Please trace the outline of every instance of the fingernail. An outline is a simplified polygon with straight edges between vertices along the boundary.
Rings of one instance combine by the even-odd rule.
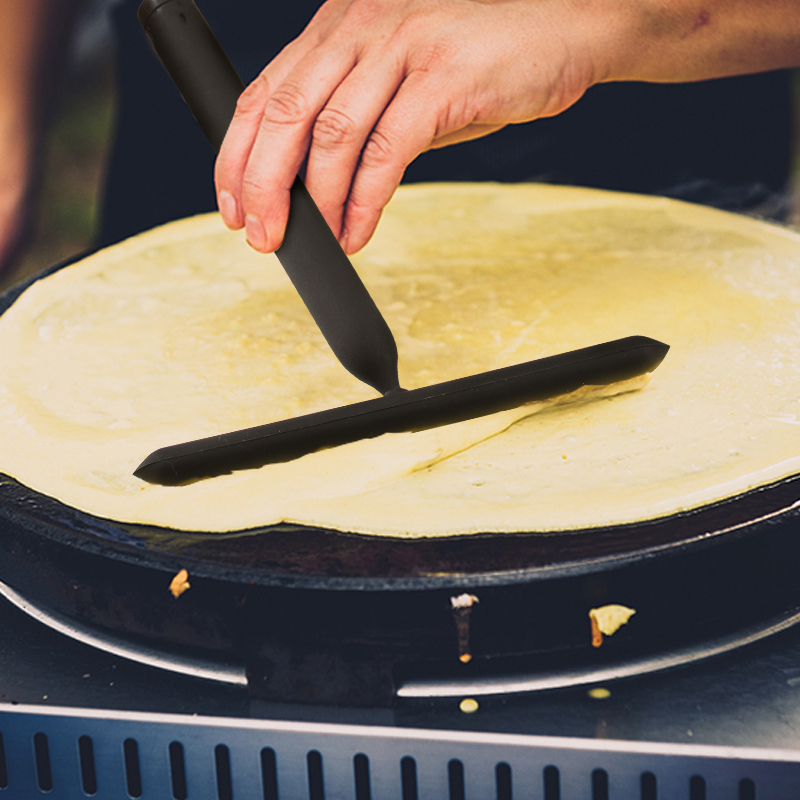
[[[237,204],[235,199],[231,193],[223,190],[219,193],[218,202],[220,212],[224,222],[229,227],[233,227],[237,224],[238,218]]]
[[[266,233],[263,223],[257,218],[251,215],[247,215],[245,228],[247,241],[253,247],[258,250],[264,250],[266,246]]]
[[[347,244],[348,234],[346,230],[343,230],[340,237],[340,245],[342,249],[346,254],[347,251]]]

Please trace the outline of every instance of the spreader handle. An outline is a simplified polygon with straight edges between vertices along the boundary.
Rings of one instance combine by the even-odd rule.
[[[374,302],[301,180],[297,176],[290,192],[290,211],[284,239],[276,255],[331,348],[343,366],[355,376],[384,394],[399,389],[397,365],[398,355],[393,335]],[[244,84],[193,0],[145,0],[140,6],[137,15],[153,47],[212,146],[218,152],[233,115]]]

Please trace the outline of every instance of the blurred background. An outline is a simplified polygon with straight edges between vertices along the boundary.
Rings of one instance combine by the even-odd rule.
[[[56,108],[50,122],[43,153],[44,163],[32,237],[11,271],[0,275],[0,290],[47,267],[90,248],[98,229],[98,206],[105,176],[105,167],[114,126],[115,100],[114,57],[108,13],[114,0],[89,0],[79,21],[67,58],[66,71],[57,90]]]
[[[70,49],[65,72],[59,89],[55,113],[50,123],[43,154],[44,164],[32,237],[11,271],[0,276],[1,290],[47,267],[91,248],[99,225],[98,204],[103,185],[110,141],[115,123],[115,103],[114,52],[111,43],[108,13],[115,0],[89,0],[86,4]],[[788,224],[800,227],[800,70],[794,77],[795,135],[793,176]]]

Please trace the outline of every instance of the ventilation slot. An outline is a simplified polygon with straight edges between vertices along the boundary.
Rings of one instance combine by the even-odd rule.
[[[263,794],[264,800],[279,800],[277,774],[277,767],[275,751],[271,748],[263,748],[260,754]]]
[[[740,781],[739,786],[739,800],[756,800],[756,785],[751,779],[745,778]]]
[[[128,795],[135,800],[142,796],[142,789],[140,765],[139,761],[138,746],[136,740],[129,738],[124,741],[123,746],[124,765],[125,769],[126,785]]]
[[[2,734],[0,734],[0,789],[4,789],[8,787],[8,776],[6,763],[5,752]]]
[[[371,800],[371,791],[369,762],[368,757],[361,752],[354,757],[355,796],[357,800]]]
[[[89,796],[93,795],[97,793],[97,781],[94,754],[92,739],[88,736],[84,735],[79,738],[78,743],[79,759],[82,787],[85,794]]]
[[[651,772],[646,772],[641,775],[641,800],[658,800],[657,795],[657,783],[656,776]]]
[[[188,796],[183,745],[180,742],[174,741],[169,746],[169,758],[172,786],[172,793],[174,800],[186,800]]]
[[[307,766],[309,790],[309,800],[324,800],[324,785],[322,755],[317,751],[310,751],[307,755]]]
[[[689,780],[689,800],[706,800],[706,779],[699,775],[693,775]]]
[[[406,756],[400,761],[402,800],[418,800],[416,762],[412,757]]]
[[[230,755],[228,747],[222,744],[218,744],[215,748],[214,752],[215,756],[215,766],[217,786],[217,794],[218,800],[233,800],[233,794]]]
[[[496,796],[497,800],[513,800],[512,793],[512,774],[511,767],[506,763],[502,762],[497,764],[495,769],[496,785]]]
[[[464,772],[463,763],[459,760],[453,758],[448,764],[449,800],[465,800],[465,795]]]
[[[560,791],[560,777],[558,769],[554,766],[549,766],[544,769],[543,777],[544,789],[544,800],[560,800],[561,796]]]
[[[591,780],[592,786],[592,800],[609,800],[608,774],[602,769],[597,769],[592,772]]]
[[[38,732],[33,738],[38,788],[44,792],[52,791],[53,785],[48,743],[47,737],[44,733]]]

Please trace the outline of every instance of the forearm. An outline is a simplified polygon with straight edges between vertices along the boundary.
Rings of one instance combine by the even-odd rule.
[[[28,128],[34,115],[36,87],[40,61],[46,37],[48,11],[57,4],[54,0],[28,0],[23,3],[0,3],[0,124],[7,132],[9,128]]]
[[[55,77],[78,4],[72,0],[28,0],[13,3],[8,0],[0,0],[0,153],[0,274],[13,263],[24,241],[24,236],[31,218],[31,191],[34,184],[36,148],[41,141],[43,123],[56,81]]]
[[[64,46],[67,33],[79,3],[68,0],[27,0],[18,3],[0,2],[0,137],[7,142],[17,138],[27,139],[37,123],[47,101],[54,71]]]
[[[616,34],[607,35],[603,45],[605,55],[600,60],[599,81],[634,80],[661,82],[692,81],[800,66],[800,2],[796,0],[632,0],[626,4],[611,2],[619,16]]]

